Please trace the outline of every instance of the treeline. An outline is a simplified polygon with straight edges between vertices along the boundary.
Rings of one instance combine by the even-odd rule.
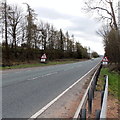
[[[108,34],[108,38],[104,40],[105,45],[106,47],[105,46],[106,55],[109,56],[110,61],[116,64],[120,64],[120,35],[118,31],[117,29],[117,31],[114,29],[113,29],[109,31]]]
[[[118,25],[120,21],[119,15],[115,14],[117,13],[120,14],[119,7],[120,9],[120,2],[118,2],[114,0],[85,0],[85,9],[83,9],[87,12],[94,14],[94,13],[98,15],[99,20],[102,20],[104,24],[103,28],[97,32],[103,37],[105,52],[105,56],[107,56],[109,60],[110,64],[111,67],[115,66],[115,69],[120,71],[120,26]]]
[[[72,58],[78,58],[80,59],[85,58],[89,58],[87,51],[87,48],[84,48],[79,42],[75,42],[74,35],[70,36],[68,31],[67,30],[65,34],[62,29],[58,30],[52,25],[48,23],[43,23],[45,22],[37,20],[37,15],[33,9],[26,3],[24,3],[27,9],[26,14],[22,12],[22,11],[18,6],[14,6],[6,4],[6,2],[1,2],[0,5],[0,16],[1,35],[2,39],[2,55],[3,63],[6,64],[10,63],[10,61],[28,61],[37,59],[44,53],[48,54],[47,55],[48,59],[53,60],[53,59]]]
[[[118,27],[111,26],[113,27],[111,27],[107,25],[108,26],[104,26],[99,32],[99,34],[103,36],[105,51],[105,56],[107,56],[110,63],[111,64],[114,66],[114,65],[116,66],[111,69],[115,70],[113,69],[120,71],[120,32],[118,28]]]
[[[116,67],[117,65],[117,70],[119,70],[120,72],[120,31],[117,29],[118,30],[114,29],[109,29],[109,32],[108,30],[107,35],[104,39],[105,51],[105,55],[108,56],[108,57],[110,61],[110,63],[115,63]]]

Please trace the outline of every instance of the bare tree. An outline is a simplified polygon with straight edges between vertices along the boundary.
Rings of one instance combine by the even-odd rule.
[[[59,44],[59,48],[63,53],[64,47],[64,36],[61,28],[59,32],[60,33],[60,37],[59,41],[60,39]]]
[[[33,30],[33,36],[34,34],[33,38],[33,42],[32,42],[34,46],[35,49],[38,49],[39,48],[38,45],[40,42],[40,40],[41,36],[39,27],[35,24],[34,23]]]
[[[105,54],[110,58],[108,59],[112,62],[110,63],[117,63],[119,67],[117,68],[120,69],[120,61],[119,57],[120,49],[120,37],[118,29],[117,18],[115,12],[115,6],[114,8],[115,1],[117,5],[118,3],[114,0],[97,0],[99,1],[91,0],[86,0],[85,4],[86,6],[85,10],[89,12],[94,12],[98,14],[102,21],[103,19],[105,24],[106,23],[108,22],[105,22],[106,19],[109,23],[109,24],[110,25],[106,24],[106,26],[100,30],[99,29],[99,34],[102,35],[104,42],[105,50]]]
[[[109,57],[108,58],[110,61],[110,63],[115,63],[117,65],[117,69],[120,70],[120,59],[119,55],[120,51],[120,36],[118,30],[117,31],[114,29],[110,29],[110,26],[103,26],[98,32],[98,34],[102,36],[103,37],[103,41],[105,50],[105,55]]]
[[[50,26],[49,34],[48,37],[49,35],[48,40],[48,45],[49,43],[48,47],[49,45],[49,49],[53,50],[54,49],[55,41],[55,34],[56,36],[55,31],[55,27],[54,29],[53,25]]]
[[[47,24],[43,24],[41,21],[41,28],[42,40],[42,48],[45,52],[46,51],[47,39],[47,29],[46,31]]]
[[[8,21],[9,27],[8,28],[8,32],[11,36],[13,40],[12,41],[12,47],[16,48],[15,49],[15,55],[17,58],[16,46],[17,48],[17,41],[18,43],[17,39],[19,36],[21,28],[21,21],[23,17],[22,14],[20,7],[19,9],[18,6],[12,6],[11,8],[10,6],[10,11],[12,12],[9,12],[8,17]]]
[[[2,22],[0,23],[3,24],[4,28],[2,28],[2,33],[4,33],[4,36],[3,36],[5,39],[5,52],[6,50],[5,55],[5,59],[7,64],[9,64],[9,53],[8,40],[8,27],[7,29],[8,25],[8,18],[9,6],[7,4],[6,0],[5,1],[0,3],[1,9],[0,14],[1,12],[1,17],[0,15],[1,19]]]
[[[69,50],[69,41],[70,37],[68,31],[67,31],[65,35],[66,39],[66,45],[65,43],[66,49],[67,50]]]
[[[84,10],[86,10],[88,12],[93,12],[98,14],[100,18],[100,19],[109,21],[109,23],[111,27],[112,28],[116,28],[114,29],[118,30],[117,22],[116,21],[115,10],[113,4],[114,1],[115,3],[115,0],[96,0],[98,1],[94,0],[86,0],[85,2],[85,6]]]
[[[33,9],[28,5],[30,4],[25,3],[23,3],[27,5],[27,11],[28,13],[26,17],[27,19],[26,32],[27,46],[27,56],[26,56],[29,63],[30,55],[30,49],[32,46],[32,41],[34,37],[34,30],[35,26],[34,22],[36,18],[36,14],[35,14]]]
[[[25,3],[23,3],[27,5],[27,11],[28,13],[26,17],[27,19],[27,23],[26,30],[27,34],[26,32],[27,44],[28,48],[32,47],[31,46],[31,42],[33,38],[33,32],[34,26],[34,22],[36,18],[36,14],[35,14],[33,9],[28,5],[30,4]]]
[[[26,44],[26,21],[25,17],[24,17],[21,22],[21,45]]]

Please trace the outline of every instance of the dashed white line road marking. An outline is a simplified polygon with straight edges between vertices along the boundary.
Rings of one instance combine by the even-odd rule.
[[[43,75],[42,75],[32,78],[26,80],[34,80],[41,77],[44,77],[52,75],[57,73],[59,72],[52,72],[54,73],[50,73]]]
[[[33,71],[31,70],[26,70],[24,71],[18,71],[14,73],[17,73],[28,72]]]
[[[2,73],[2,75],[8,75],[8,73]]]
[[[26,72],[33,71],[31,70],[27,70]]]
[[[21,73],[23,71],[16,71],[18,72],[14,72],[17,73]]]

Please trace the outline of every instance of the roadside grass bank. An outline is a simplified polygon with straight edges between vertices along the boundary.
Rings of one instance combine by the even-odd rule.
[[[109,79],[108,83],[109,85],[109,89],[108,87],[109,94],[113,95],[116,99],[117,98],[119,97],[120,99],[120,90],[119,92],[120,88],[119,90],[120,84],[119,85],[120,81],[119,83],[120,78],[120,74],[119,74],[116,72],[110,71],[109,68],[102,68],[100,74],[98,85],[99,84],[98,86],[101,87],[103,87],[104,79],[104,75],[108,75]]]
[[[108,93],[107,108],[107,118],[118,119],[120,118],[119,111],[120,113],[120,74],[114,71],[111,71],[109,67],[103,67],[101,70],[97,85],[97,91],[102,91],[103,89],[104,79],[104,75],[108,75]]]
[[[39,61],[35,62],[37,61],[30,61],[30,63],[19,63],[16,65],[2,67],[1,65],[0,70],[14,69],[25,68],[36,67],[40,67],[54,65],[62,64],[73,63],[88,60],[86,59],[57,59],[59,60],[51,61],[47,61],[46,63],[42,63]]]

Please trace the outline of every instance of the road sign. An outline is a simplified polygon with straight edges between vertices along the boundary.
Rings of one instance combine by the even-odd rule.
[[[108,62],[108,58],[106,57],[105,56],[102,60],[102,61],[107,62]]]
[[[109,64],[108,63],[108,58],[105,56],[102,60],[102,64],[105,65]]]
[[[41,58],[41,62],[45,63],[47,58],[46,54],[43,54]]]

